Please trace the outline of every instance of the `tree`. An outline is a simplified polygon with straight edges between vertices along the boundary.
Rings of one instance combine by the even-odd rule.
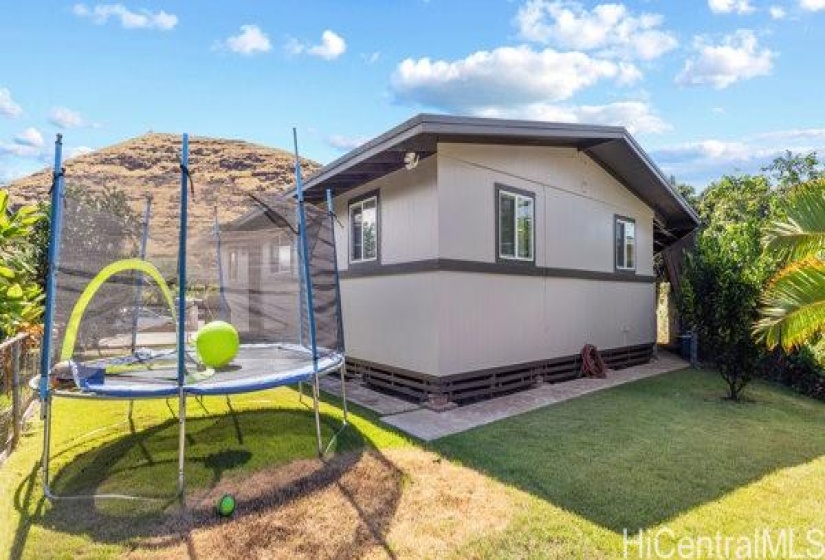
[[[32,258],[32,244],[28,242],[38,224],[45,219],[36,206],[24,206],[13,212],[9,211],[9,197],[6,191],[0,189],[0,340],[13,335],[38,321],[42,313],[43,290],[37,280],[36,264]]]
[[[796,186],[809,183],[825,176],[825,171],[818,159],[816,152],[810,152],[806,154],[796,154],[787,149],[783,156],[776,157],[771,164],[763,168],[762,171],[771,175],[775,181],[777,188],[781,191],[786,191]]]
[[[769,226],[764,237],[765,249],[786,265],[776,274],[762,298],[761,319],[755,324],[754,331],[759,340],[764,342],[769,349],[780,346],[787,351],[812,341],[821,333],[825,324],[825,233],[825,178],[809,183],[795,190],[789,200],[786,219],[776,221]]]
[[[776,214],[775,197],[765,176],[742,175],[725,177],[709,186],[699,199],[697,207],[704,226],[698,234],[695,251],[686,259],[680,308],[683,321],[694,326],[698,334],[703,354],[714,361],[728,387],[728,399],[740,401],[742,392],[755,373],[761,351],[751,336],[752,323],[756,318],[761,289],[776,267],[774,256],[763,254],[760,242],[761,232],[768,219]]]

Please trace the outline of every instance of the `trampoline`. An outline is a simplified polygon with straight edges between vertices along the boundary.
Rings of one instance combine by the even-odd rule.
[[[48,485],[53,398],[120,399],[129,401],[129,415],[136,400],[156,398],[178,399],[179,452],[177,493],[184,494],[186,398],[254,392],[286,385],[311,386],[318,454],[323,455],[347,423],[344,347],[331,195],[328,191],[326,209],[304,202],[296,136],[295,141],[296,197],[229,193],[222,185],[197,182],[197,157],[190,162],[189,137],[184,133],[178,159],[154,173],[145,173],[112,185],[94,176],[68,177],[62,169],[62,136],[57,134],[51,202],[51,223],[41,376],[32,382],[40,397],[45,425],[42,468],[45,495],[49,498],[140,498],[122,495],[56,496]],[[343,422],[326,449],[322,440],[319,409],[319,376],[339,372],[343,399]],[[230,324],[237,335],[229,363],[213,364],[199,353],[198,332],[215,320]],[[179,223],[158,223],[153,217],[153,203],[160,198],[179,204]]]

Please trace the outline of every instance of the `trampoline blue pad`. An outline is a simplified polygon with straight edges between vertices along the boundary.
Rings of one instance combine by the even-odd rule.
[[[194,364],[189,364],[190,374],[186,375],[184,385],[179,388],[175,363],[177,354],[166,354],[156,363],[152,361],[139,362],[125,371],[106,374],[102,382],[84,382],[82,393],[91,396],[122,398],[144,398],[177,396],[181,388],[186,395],[224,395],[258,391],[285,385],[311,380],[316,370],[322,375],[338,369],[343,363],[343,357],[340,353],[323,351],[315,364],[308,350],[300,346],[288,344],[251,344],[241,346],[237,355],[229,365],[213,372],[197,372]],[[97,366],[105,365],[105,361],[97,361],[93,364]]]

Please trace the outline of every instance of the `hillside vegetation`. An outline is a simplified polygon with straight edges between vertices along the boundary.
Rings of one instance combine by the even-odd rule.
[[[150,133],[118,144],[67,160],[64,165],[66,189],[76,188],[99,192],[112,187],[125,193],[128,203],[137,214],[141,213],[145,203],[144,194],[150,192],[153,197],[150,253],[159,254],[175,250],[175,244],[169,241],[176,239],[178,230],[180,191],[180,175],[179,164],[180,136],[171,134]],[[277,192],[289,188],[294,182],[293,155],[286,151],[241,141],[194,136],[190,138],[190,169],[195,185],[195,195],[190,201],[189,218],[193,231],[211,227],[216,206],[222,224],[237,217],[250,207],[249,193],[258,192]],[[51,181],[51,169],[44,170],[11,183],[7,186],[13,205],[47,202]],[[303,172],[306,177],[320,167],[316,162],[302,159]]]

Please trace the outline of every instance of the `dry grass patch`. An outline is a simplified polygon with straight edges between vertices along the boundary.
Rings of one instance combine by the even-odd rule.
[[[190,499],[188,511],[170,517],[164,524],[161,537],[150,539],[131,553],[131,558],[207,558],[230,557],[259,558],[435,558],[454,553],[463,543],[504,529],[517,511],[512,495],[505,487],[473,471],[440,459],[437,455],[421,450],[394,450],[384,453],[376,451],[342,454],[325,463],[318,460],[297,461],[279,468],[259,472],[243,479],[222,481],[217,487]],[[235,517],[228,520],[216,519],[213,508],[216,501],[224,492],[234,493],[238,506]]]

